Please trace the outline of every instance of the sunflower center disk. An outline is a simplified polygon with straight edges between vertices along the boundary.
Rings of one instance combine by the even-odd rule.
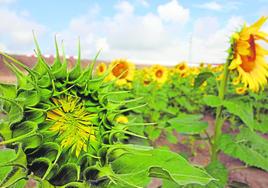
[[[60,142],[61,147],[66,150],[70,150],[73,153],[78,157],[82,150],[86,152],[88,149],[88,144],[96,139],[95,135],[96,129],[93,125],[92,118],[96,117],[96,114],[92,114],[86,111],[86,110],[79,98],[71,97],[62,97],[64,98],[57,99],[53,98],[52,100],[56,106],[55,108],[47,113],[47,120],[53,122],[49,130],[49,131],[53,132],[57,134],[56,140]]]
[[[250,72],[254,69],[255,65],[256,55],[256,49],[255,40],[253,35],[250,35],[249,40],[247,41],[249,45],[248,50],[247,48],[248,52],[248,55],[244,56],[245,55],[241,56],[242,62],[243,63],[239,66],[246,72]]]
[[[123,64],[124,63],[120,63],[116,65],[112,71],[112,72],[115,77],[119,77],[120,75],[120,79],[123,79],[127,77],[128,73],[128,69],[127,65]]]
[[[156,73],[156,75],[159,79],[160,78],[163,76],[163,71],[162,70],[158,70]]]

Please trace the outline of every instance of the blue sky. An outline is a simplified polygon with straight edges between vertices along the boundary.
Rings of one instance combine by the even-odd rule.
[[[82,52],[84,58],[92,58],[100,48],[102,49],[101,58],[107,60],[118,58],[127,58],[137,63],[150,63],[175,64],[183,60],[189,61],[192,63],[198,63],[202,61],[210,63],[222,63],[226,55],[225,51],[228,46],[228,37],[231,33],[239,28],[244,23],[252,23],[261,16],[268,16],[268,0],[201,0],[124,0],[111,0],[107,1],[87,0],[59,0],[55,1],[51,0],[42,1],[30,0],[0,0],[0,49],[9,52],[15,53],[32,54],[34,49],[32,37],[32,30],[34,30],[37,36],[44,53],[49,55],[54,53],[53,40],[55,34],[60,42],[63,40],[66,51],[68,55],[75,56],[77,52],[77,37],[81,38]],[[263,29],[268,32],[268,25],[266,24]]]

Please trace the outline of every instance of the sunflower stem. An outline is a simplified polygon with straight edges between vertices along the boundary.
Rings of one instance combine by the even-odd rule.
[[[223,115],[223,105],[221,105],[217,107],[216,112],[216,117],[214,131],[214,135],[212,141],[212,145],[211,160],[212,162],[218,160],[219,149],[218,147],[219,145],[219,141],[222,134],[222,128],[224,120]],[[228,69],[230,62],[229,58],[228,58],[224,66],[223,77],[221,81],[219,90],[218,97],[221,99],[219,100],[224,100],[228,79],[229,73],[229,69]]]

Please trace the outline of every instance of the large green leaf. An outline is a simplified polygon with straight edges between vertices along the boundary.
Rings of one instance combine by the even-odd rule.
[[[227,184],[228,178],[228,171],[223,164],[218,161],[216,161],[211,163],[204,169],[206,169],[208,173],[210,173],[213,177],[217,179],[216,181],[212,181],[208,184],[204,186],[201,185],[191,184],[184,186],[178,186],[172,182],[164,180],[163,183],[162,188],[205,188],[203,187],[210,188],[225,188]]]
[[[184,158],[177,154],[167,150],[154,149],[142,151],[134,150],[133,148],[132,152],[123,155],[117,159],[112,163],[113,170],[116,172],[119,177],[130,185],[134,185],[138,187],[144,187],[150,181],[149,177],[155,177],[167,179],[179,185],[186,185],[191,183],[205,185],[214,179],[208,174],[204,170],[194,167],[187,162]],[[121,183],[125,183],[122,180]]]
[[[221,105],[222,104],[222,100],[217,96],[211,95],[206,95],[208,96],[204,96],[203,100],[205,103],[207,105],[211,107],[216,107]]]
[[[260,136],[256,133],[253,132],[246,128],[245,128],[241,130],[241,131],[237,136],[225,135],[222,136],[220,140],[220,144],[219,146],[222,151],[227,154],[231,156],[239,159],[249,165],[258,167],[268,171],[268,141]]]
[[[255,121],[254,130],[255,130],[259,131],[263,133],[268,133],[268,118],[267,114],[262,114],[264,115],[260,115],[260,119],[259,121]]]
[[[253,113],[253,109],[252,104],[243,102],[244,101],[234,100],[227,100],[223,102],[223,105],[227,108],[228,112],[229,112],[237,116],[252,130],[253,130],[255,124],[254,122]]]
[[[203,121],[201,121],[202,115],[193,115],[185,114],[181,114],[174,118],[168,120],[168,123],[177,131],[181,133],[196,134],[200,133],[205,130],[208,126],[208,123]]]

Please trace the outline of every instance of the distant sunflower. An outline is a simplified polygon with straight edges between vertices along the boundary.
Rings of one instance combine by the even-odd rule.
[[[185,71],[183,72],[181,72],[180,75],[181,78],[186,78],[191,74],[189,72]]]
[[[104,74],[105,73],[107,69],[107,65],[106,64],[102,62],[103,63],[101,63],[97,65],[97,70],[96,68],[97,72],[98,77],[99,76]]]
[[[247,88],[243,87],[239,87],[235,89],[237,94],[241,95],[245,94],[245,93],[247,90]]]
[[[205,67],[205,63],[204,62],[200,62],[199,66],[200,68],[204,68]]]
[[[144,86],[145,86],[149,85],[152,81],[152,79],[150,73],[150,68],[146,67],[144,69],[143,67],[141,74],[142,72],[142,82]]]
[[[166,67],[159,65],[153,65],[151,68],[151,70],[152,80],[158,83],[158,84],[162,84],[166,82],[168,78],[168,69]]]
[[[185,61],[182,62],[175,66],[178,72],[180,73],[185,71],[189,69],[188,68],[187,62],[183,62]]]
[[[237,85],[241,82],[240,81],[239,77],[237,77],[232,80],[232,84],[236,86]]]
[[[111,80],[117,79],[116,84],[116,85],[121,86],[130,86],[132,81],[133,81],[134,77],[135,69],[135,65],[129,61],[124,59],[117,59],[111,62],[110,66],[112,68],[111,72],[108,77]]]
[[[128,116],[121,115],[119,116],[114,120],[118,123],[125,124],[129,122],[128,118],[126,117]]]
[[[200,68],[196,67],[193,67],[189,68],[190,73],[194,75],[198,75],[200,72]]]
[[[252,91],[257,92],[261,89],[267,84],[268,70],[268,65],[265,59],[265,56],[268,55],[268,51],[257,44],[257,40],[262,40],[268,43],[268,34],[264,32],[259,31],[262,25],[264,24],[268,17],[261,17],[257,22],[252,25],[248,27],[244,26],[240,32],[235,33],[232,37],[232,54],[233,58],[229,67],[229,69],[233,70],[237,70],[239,75],[238,76],[242,83]]]

